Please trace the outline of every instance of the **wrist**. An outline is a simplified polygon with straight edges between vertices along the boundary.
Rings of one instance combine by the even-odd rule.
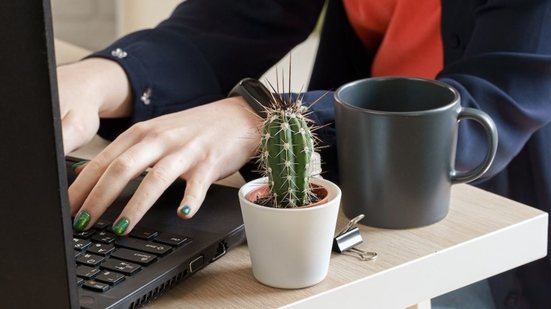
[[[227,115],[235,115],[231,118],[234,119],[234,125],[242,128],[245,139],[244,151],[249,157],[253,157],[256,153],[259,144],[261,140],[261,132],[264,120],[265,119],[261,117],[255,112],[244,98],[240,96],[233,96],[225,99],[221,102],[225,102],[231,108],[224,113]]]
[[[242,96],[234,96],[226,99],[229,103],[237,108],[243,114],[246,121],[246,126],[250,128],[254,128],[256,130],[260,129],[264,120],[265,119],[259,116],[255,110],[251,106]]]
[[[264,119],[266,116],[266,112],[270,107],[269,105],[272,101],[272,94],[261,82],[256,79],[250,78],[244,78],[236,84],[229,94],[228,97],[240,96],[243,100],[250,107],[249,109],[253,111],[261,118]]]
[[[97,111],[100,117],[111,118],[117,118],[126,117],[130,115],[132,111],[131,98],[131,89],[129,81],[122,67],[115,62],[107,59],[99,58],[90,58],[65,66],[61,66],[58,71],[61,78],[70,79],[70,83],[78,89],[80,89],[83,100],[87,100]]]

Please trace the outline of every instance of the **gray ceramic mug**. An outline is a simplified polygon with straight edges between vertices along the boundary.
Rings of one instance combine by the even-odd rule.
[[[460,94],[452,87],[439,81],[402,77],[386,77],[382,78],[370,78],[349,83],[339,88],[335,93],[337,141],[342,197],[342,205],[345,215],[350,218],[362,213],[366,215],[362,223],[373,226],[388,228],[409,228],[427,225],[443,219],[448,214],[451,188],[453,184],[469,182],[478,178],[488,170],[496,154],[498,140],[496,126],[487,114],[479,110],[460,106]],[[486,157],[478,166],[467,172],[456,171],[454,167],[458,127],[458,122],[464,119],[476,120],[484,129],[487,139]]]

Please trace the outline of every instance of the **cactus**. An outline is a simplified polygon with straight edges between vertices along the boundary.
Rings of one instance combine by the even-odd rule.
[[[266,108],[266,117],[263,124],[259,160],[264,173],[268,178],[268,183],[270,195],[262,200],[261,204],[273,207],[282,208],[298,207],[311,204],[316,198],[312,191],[310,181],[310,162],[314,151],[315,139],[310,126],[311,121],[305,116],[306,108],[302,106],[298,97],[293,101],[291,97],[284,97],[280,95],[272,95],[273,100],[269,104],[272,108]]]

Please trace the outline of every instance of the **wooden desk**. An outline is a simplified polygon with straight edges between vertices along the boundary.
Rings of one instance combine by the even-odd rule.
[[[546,255],[548,214],[468,185],[456,185],[453,190],[450,213],[443,221],[423,228],[400,230],[391,230],[361,227],[364,244],[360,247],[380,253],[376,261],[363,262],[349,256],[333,254],[328,277],[321,283],[313,287],[299,290],[282,290],[267,287],[255,281],[252,274],[247,247],[243,245],[229,252],[226,256],[177,286],[151,304],[149,308],[267,308],[287,306],[295,308],[331,308],[360,306],[364,308],[404,308],[418,303],[545,256]],[[344,225],[346,219],[341,214],[338,227]]]
[[[430,226],[414,229],[394,230],[360,227],[364,242],[360,247],[367,250],[378,252],[379,256],[375,261],[363,262],[351,256],[333,254],[328,277],[317,286],[296,290],[284,290],[267,287],[255,281],[251,271],[249,255],[246,244],[233,249],[222,258],[173,288],[169,292],[150,304],[148,308],[269,308],[289,306],[295,308],[331,308],[345,305],[349,307],[357,305],[363,308],[403,308],[421,303],[431,307],[426,300],[545,256],[547,251],[547,236],[548,214],[468,185],[457,185],[453,187],[450,214],[443,220]],[[94,150],[105,146],[106,142],[96,137],[90,146],[73,154],[89,158]],[[242,179],[236,175],[222,182],[237,187],[242,183]],[[346,223],[346,218],[340,214],[338,228]]]

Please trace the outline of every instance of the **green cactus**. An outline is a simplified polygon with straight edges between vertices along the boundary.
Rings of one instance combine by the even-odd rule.
[[[310,182],[310,163],[314,149],[314,137],[309,125],[310,121],[304,116],[305,108],[301,106],[300,101],[292,102],[290,98],[285,99],[280,96],[273,96],[275,101],[271,103],[272,108],[266,110],[266,118],[263,125],[262,134],[262,141],[260,147],[260,162],[269,181],[270,196],[264,199],[263,204],[273,207],[284,208],[298,207],[310,204],[315,200],[315,196],[312,192]]]

